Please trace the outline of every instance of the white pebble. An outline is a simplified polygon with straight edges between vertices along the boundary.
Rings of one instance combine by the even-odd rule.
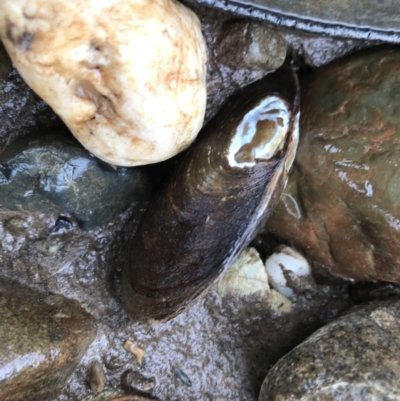
[[[159,162],[173,156],[188,147],[195,138],[203,123],[206,103],[206,49],[199,21],[194,13],[174,0],[70,0],[66,1],[40,0],[0,0],[0,36],[13,62],[29,86],[51,106],[81,143],[96,156],[112,165],[129,166]]]
[[[280,251],[273,254],[266,261],[265,265],[271,286],[283,295],[289,298],[293,298],[295,294],[292,288],[287,286],[287,281],[284,275],[284,271],[289,271],[300,277],[308,276],[310,273],[310,268],[306,259],[296,251],[289,247],[280,247]]]

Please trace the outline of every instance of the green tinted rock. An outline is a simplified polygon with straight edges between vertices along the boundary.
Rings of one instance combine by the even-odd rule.
[[[78,220],[83,228],[89,229],[104,223],[114,214],[121,211],[134,202],[139,203],[148,198],[150,190],[150,181],[148,175],[141,168],[118,168],[114,169],[91,155],[71,136],[58,133],[26,137],[8,146],[6,150],[0,155],[0,207],[11,210],[54,211],[73,214]]]
[[[400,155],[400,54],[397,48],[376,48],[339,61],[312,73],[301,80],[302,96],[301,139],[293,170],[289,179],[289,183],[275,211],[268,222],[268,228],[271,232],[301,249],[315,267],[322,267],[338,275],[359,280],[383,280],[400,283]]]
[[[46,295],[15,283],[10,283],[0,277],[0,400],[5,401],[44,401],[54,399],[65,384],[68,378],[73,372],[86,350],[93,340],[96,333],[96,325],[92,317],[79,306],[78,302],[67,299],[59,295]]]

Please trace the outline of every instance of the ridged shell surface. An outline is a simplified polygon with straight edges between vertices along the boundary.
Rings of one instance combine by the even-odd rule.
[[[231,265],[243,248],[248,245],[257,229],[265,220],[267,213],[279,197],[286,181],[287,172],[293,160],[298,138],[299,99],[297,78],[290,68],[283,67],[246,88],[230,99],[221,111],[200,134],[197,140],[161,187],[145,214],[133,242],[129,266],[123,270],[123,302],[130,315],[137,321],[166,320],[180,313],[205,291],[222,272]]]

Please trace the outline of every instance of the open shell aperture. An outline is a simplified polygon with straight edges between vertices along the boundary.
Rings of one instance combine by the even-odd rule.
[[[64,2],[54,2],[50,0],[2,0],[0,4],[0,36],[18,70],[31,88],[48,103],[63,120],[79,141],[96,156],[109,163],[121,166],[131,166],[158,162],[170,158],[189,146],[196,136],[203,123],[206,100],[205,74],[206,70],[206,50],[199,22],[195,14],[174,0],[75,0]]]
[[[130,263],[123,271],[123,301],[127,310],[135,320],[166,320],[175,316],[192,304],[235,259],[252,238],[258,228],[265,220],[269,211],[278,199],[285,184],[288,170],[292,164],[298,140],[299,99],[297,77],[291,69],[285,66],[246,88],[230,99],[223,109],[201,132],[198,139],[162,186],[147,210],[135,235]]]

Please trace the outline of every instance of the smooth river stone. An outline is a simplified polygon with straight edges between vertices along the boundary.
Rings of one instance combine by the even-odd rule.
[[[200,3],[246,16],[264,20],[280,26],[284,26],[312,32],[328,34],[334,36],[373,40],[383,40],[395,43],[400,43],[400,3],[396,0],[377,1],[373,0],[351,0],[347,1],[337,0],[299,0],[295,1],[289,0],[188,0],[187,1]]]
[[[318,330],[305,341],[282,358],[268,373],[260,392],[259,401],[335,401],[342,400],[365,401],[396,401],[400,399],[400,361],[398,357],[400,346],[400,301],[365,304],[352,309],[339,319]]]
[[[281,199],[267,224],[268,230],[302,251],[315,268],[322,268],[342,277],[360,280],[382,280],[400,283],[400,172],[400,54],[397,48],[375,48],[352,56],[315,71],[301,80],[302,96],[301,136],[298,151],[288,184]]]
[[[65,384],[96,335],[96,325],[92,317],[80,307],[77,301],[69,300],[60,295],[48,295],[0,278],[0,401],[40,401],[53,400]]]
[[[206,50],[197,16],[175,0],[74,0],[55,3],[51,0],[1,0],[0,5],[0,38],[21,75],[31,88],[52,107],[79,141],[96,156],[107,163],[128,167],[159,162],[168,159],[187,148],[194,140],[203,123],[206,104]]]
[[[45,212],[52,211],[71,214],[76,217],[81,228],[90,229],[105,223],[112,216],[133,204],[139,207],[148,199],[151,187],[150,175],[142,168],[115,168],[95,158],[70,135],[60,132],[56,133],[40,134],[23,138],[9,145],[0,156],[0,208],[11,210],[24,210]]]

